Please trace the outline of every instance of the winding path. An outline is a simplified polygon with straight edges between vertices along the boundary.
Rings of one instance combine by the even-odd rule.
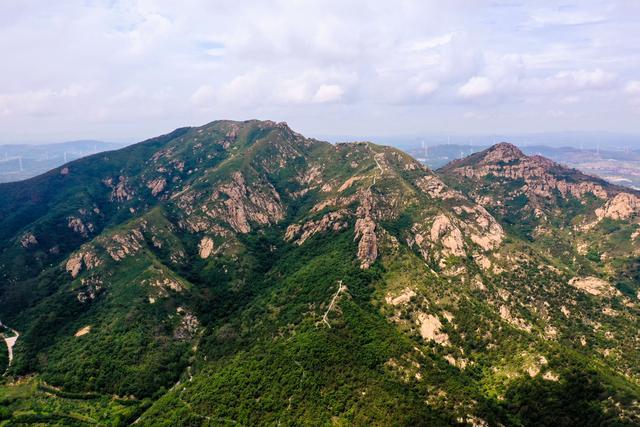
[[[328,321],[328,316],[330,312],[333,308],[335,304],[337,298],[340,294],[342,292],[346,290],[347,290],[347,286],[342,284],[342,280],[338,280],[338,289],[332,299],[329,306],[322,319],[323,322],[330,328],[331,328],[331,326]]]
[[[381,153],[375,153],[370,144],[371,143],[367,143],[367,147],[372,154],[377,167],[380,171],[380,175],[384,174],[384,170],[377,158],[377,155]],[[369,189],[376,184],[376,175],[374,175],[373,180],[373,182],[371,186],[369,186]]]

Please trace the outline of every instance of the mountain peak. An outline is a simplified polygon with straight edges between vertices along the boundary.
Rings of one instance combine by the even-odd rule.
[[[520,159],[526,157],[525,155],[519,148],[512,144],[507,142],[502,142],[492,146],[486,150],[482,152],[482,158],[485,162],[489,163],[500,162],[507,162]]]
[[[452,162],[440,169],[440,173],[447,177],[446,182],[454,187],[472,188],[471,194],[483,194],[478,198],[472,197],[475,201],[488,207],[493,206],[499,217],[513,214],[512,209],[503,203],[518,195],[527,201],[519,208],[531,218],[536,217],[532,221],[538,223],[546,218],[558,217],[558,212],[568,199],[579,199],[583,206],[587,206],[592,197],[598,199],[603,203],[622,191],[630,193],[597,177],[586,175],[579,171],[557,163],[545,157],[537,155],[528,156],[512,144],[502,142],[483,151]],[[630,212],[635,210],[628,203],[624,210]],[[569,219],[564,220],[569,223]]]
[[[519,148],[512,144],[507,142],[501,142],[482,151],[474,153],[464,158],[454,160],[439,169],[441,172],[452,171],[459,168],[468,167],[472,167],[488,165],[495,165],[530,159],[530,157],[526,156]]]

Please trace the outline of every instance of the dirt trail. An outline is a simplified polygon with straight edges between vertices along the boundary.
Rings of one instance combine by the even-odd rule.
[[[337,298],[343,291],[347,290],[347,286],[342,284],[342,280],[338,280],[338,289],[332,299],[329,306],[322,319],[323,322],[330,328],[331,328],[331,326],[328,321],[328,316],[330,312],[333,308],[335,304]]]
[[[373,156],[373,158],[375,162],[377,167],[380,171],[379,175],[381,176],[384,172],[384,170],[382,166],[379,162],[377,158],[377,155],[373,149],[372,149],[370,144],[367,144],[367,147]],[[369,189],[376,184],[376,179],[377,175],[374,175],[373,179],[373,183],[369,187]]]
[[[7,338],[6,334],[2,334],[4,340],[6,344],[8,351],[8,363],[7,368],[4,373],[3,376],[7,375],[8,370],[12,363],[13,359],[13,347],[15,346],[16,342],[19,337],[19,333],[15,330],[5,325],[0,321],[0,326],[2,326],[10,331],[15,335]]]

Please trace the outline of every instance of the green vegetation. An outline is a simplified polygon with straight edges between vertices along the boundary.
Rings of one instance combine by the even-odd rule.
[[[4,426],[23,425],[58,425],[81,426],[99,425],[110,426],[126,426],[135,420],[150,403],[146,401],[141,401],[89,394],[71,394],[49,386],[35,378],[27,377],[16,383],[6,384],[0,384],[0,425]]]
[[[462,194],[451,192],[430,172],[399,151],[367,143],[333,145],[303,138],[280,123],[221,121],[198,128],[185,128],[120,151],[90,157],[26,182],[0,186],[0,319],[20,332],[13,363],[0,384],[0,425],[144,425],[191,426],[284,424],[289,425],[639,425],[640,349],[636,348],[640,267],[634,222],[606,219],[583,228],[604,201],[590,194],[580,198],[549,189],[547,199],[530,192],[526,179],[501,177],[498,169],[478,180],[443,172],[441,176]],[[576,276],[611,282],[611,289],[590,293],[569,281]],[[505,236],[471,197],[501,202],[486,206],[505,231]],[[551,168],[558,178],[574,183],[587,179],[575,172]],[[482,161],[482,152],[454,164],[470,168]],[[496,168],[520,167],[521,160],[497,161]],[[6,347],[1,347],[0,369],[8,365]],[[484,237],[499,239],[494,248]]]

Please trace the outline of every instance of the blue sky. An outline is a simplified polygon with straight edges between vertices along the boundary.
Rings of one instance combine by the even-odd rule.
[[[159,134],[180,126],[201,124],[220,118],[285,120],[295,129],[307,135],[370,135],[395,136],[443,133],[447,134],[541,132],[566,130],[640,133],[640,1],[583,0],[572,2],[495,0],[405,1],[210,1],[94,0],[53,2],[49,1],[3,0],[0,4],[0,53],[2,60],[0,87],[0,143],[98,138],[109,140],[134,141]]]

